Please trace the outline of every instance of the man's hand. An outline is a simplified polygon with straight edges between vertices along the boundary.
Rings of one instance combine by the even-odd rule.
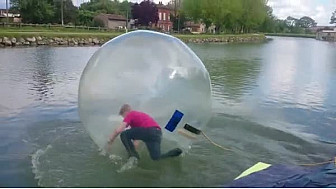
[[[111,145],[113,143],[114,139],[114,133],[110,135],[108,140],[108,144]]]
[[[123,122],[122,122],[118,128],[109,136],[108,144],[111,145],[117,136],[123,131],[124,131],[127,126],[127,123]]]

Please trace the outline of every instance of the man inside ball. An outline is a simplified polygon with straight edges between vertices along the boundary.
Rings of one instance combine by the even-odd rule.
[[[133,142],[139,140],[143,141],[146,145],[152,160],[158,160],[170,157],[174,157],[179,156],[182,152],[181,148],[176,148],[169,151],[167,153],[161,154],[161,147],[162,133],[160,125],[150,116],[143,112],[132,110],[131,105],[125,104],[120,108],[119,114],[124,118],[122,122],[116,130],[110,135],[108,143],[111,145],[120,133],[120,138],[128,153],[129,157],[134,157],[138,159],[141,158],[136,150]],[[130,127],[129,130],[125,128]]]

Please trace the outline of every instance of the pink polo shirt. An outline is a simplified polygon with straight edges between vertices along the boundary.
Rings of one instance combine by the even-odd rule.
[[[128,125],[132,127],[145,127],[143,128],[157,127],[161,129],[158,123],[151,117],[147,114],[142,112],[136,111],[130,111],[125,117],[123,121],[124,122]]]

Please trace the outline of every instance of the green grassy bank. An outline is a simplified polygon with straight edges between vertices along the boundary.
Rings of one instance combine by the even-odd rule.
[[[266,36],[273,36],[288,37],[294,37],[309,38],[314,38],[317,36],[314,34],[302,34],[286,33],[265,33]]]

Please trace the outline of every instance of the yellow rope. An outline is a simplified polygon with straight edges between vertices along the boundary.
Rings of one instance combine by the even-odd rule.
[[[214,142],[202,131],[201,130],[202,135],[211,143],[216,146],[224,150],[229,151],[233,151],[233,150],[226,148]]]
[[[334,163],[336,167],[336,158],[335,156],[334,160],[331,160],[323,162],[308,164],[296,164],[299,166],[315,166],[327,164],[332,163]],[[226,148],[214,142],[202,131],[201,130],[202,135],[211,143],[216,146],[222,149],[228,151],[232,151],[232,152],[234,151],[228,148]]]
[[[297,164],[300,166],[314,166],[323,165],[331,163],[334,163],[334,161],[336,165],[336,161],[335,160],[331,160],[329,161],[321,162],[317,163],[307,164]]]

